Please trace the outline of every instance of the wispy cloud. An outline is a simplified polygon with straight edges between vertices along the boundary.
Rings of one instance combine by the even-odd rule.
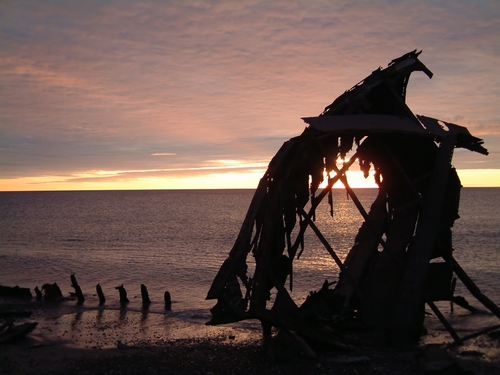
[[[151,156],[175,156],[176,154],[177,153],[165,152],[154,152],[156,153],[152,153]]]
[[[234,160],[217,160],[215,161],[209,161],[206,166],[191,167],[173,168],[132,170],[95,170],[73,173],[69,175],[57,176],[45,176],[50,177],[40,181],[32,180],[34,184],[59,183],[90,182],[98,182],[113,181],[129,179],[160,177],[176,177],[181,178],[192,177],[200,174],[200,172],[206,175],[215,173],[222,174],[238,172],[249,172],[253,173],[257,171],[262,174],[267,169],[267,163],[263,162],[250,162]]]
[[[338,1],[218,1],[114,2],[28,1],[0,2],[0,175],[4,177],[69,174],[89,170],[141,170],[160,171],[194,168],[202,172],[211,160],[269,160],[285,140],[300,133],[304,127],[300,117],[317,115],[338,96],[380,65],[384,66],[393,58],[415,48],[423,49],[422,59],[435,74],[432,80],[417,74],[410,81],[408,103],[415,112],[462,124],[484,137],[499,133],[500,125],[497,104],[499,100],[500,4],[494,0],[477,4],[466,1],[430,1],[415,2],[380,0],[374,2]],[[494,137],[490,150],[500,149]],[[494,159],[495,168],[500,168],[500,159]]]

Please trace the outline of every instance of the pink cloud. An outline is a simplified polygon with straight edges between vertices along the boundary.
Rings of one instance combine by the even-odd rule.
[[[380,66],[384,66],[392,59],[415,48],[423,49],[422,59],[435,74],[432,80],[417,74],[410,80],[408,102],[415,112],[450,121],[457,117],[474,132],[486,135],[498,132],[498,57],[500,7],[496,1],[482,2],[481,6],[461,1],[400,2],[396,1],[357,2],[317,1],[226,1],[142,2],[122,3],[32,2],[22,1],[0,4],[0,120],[1,156],[9,173],[37,173],[41,170],[125,169],[129,166],[145,166],[149,169],[203,166],[208,160],[221,159],[269,160],[285,140],[303,131],[301,117],[317,115],[339,95]],[[176,158],[149,158],[161,149],[172,150]]]

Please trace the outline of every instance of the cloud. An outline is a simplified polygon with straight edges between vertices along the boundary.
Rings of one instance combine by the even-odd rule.
[[[114,2],[26,1],[0,2],[0,174],[4,177],[69,174],[89,170],[141,170],[203,168],[211,160],[269,161],[284,141],[302,132],[304,125],[300,117],[317,115],[338,96],[380,66],[384,66],[392,59],[415,48],[423,49],[422,60],[435,74],[432,80],[417,73],[410,80],[408,102],[414,112],[458,123],[485,137],[499,132],[500,120],[496,106],[500,95],[498,70],[500,6],[494,1],[484,1],[479,5],[464,1],[313,1],[218,1]],[[157,150],[168,150],[176,157],[150,158],[163,154]],[[492,158],[491,164],[500,169],[500,159]]]
[[[152,153],[151,156],[175,156],[176,154],[177,153],[165,152],[154,152],[156,153]]]
[[[65,175],[57,176],[45,176],[46,178],[42,180],[33,180],[35,184],[58,183],[93,182],[105,182],[120,181],[130,179],[161,178],[170,177],[182,178],[214,174],[244,173],[246,172],[263,174],[267,167],[267,163],[261,162],[257,162],[249,163],[245,161],[235,160],[215,160],[207,162],[208,165],[193,167],[134,170],[92,170]]]

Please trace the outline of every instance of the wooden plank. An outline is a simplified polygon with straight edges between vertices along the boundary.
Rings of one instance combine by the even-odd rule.
[[[272,159],[266,172],[261,179],[253,197],[239,233],[234,245],[230,252],[229,256],[221,267],[216,276],[207,295],[206,299],[215,299],[219,297],[230,277],[235,274],[235,270],[246,258],[251,246],[251,238],[255,220],[262,204],[267,193],[268,186],[272,177],[295,144],[295,141],[291,140],[284,143],[273,159]]]
[[[401,283],[399,300],[393,313],[393,325],[390,329],[389,335],[393,344],[402,344],[412,342],[420,335],[421,325],[423,318],[423,307],[424,301],[423,292],[429,264],[440,227],[440,222],[449,174],[451,167],[451,161],[455,143],[456,135],[452,133],[447,137],[443,139],[438,150],[431,179],[412,243],[411,243],[404,274]]]
[[[308,215],[305,215],[303,208],[297,205],[298,212],[302,214],[306,218],[306,222],[317,236],[336,263],[340,270],[342,270],[348,283],[351,285],[352,289],[356,294],[361,301],[365,301],[365,297],[363,293],[360,289],[356,281],[349,272],[343,272],[347,270],[344,265],[331,246],[323,235],[319,229]]]
[[[360,132],[366,135],[374,133],[398,133],[425,136],[432,136],[429,131],[423,128],[418,121],[407,117],[388,115],[381,115],[362,114],[358,115],[332,115],[303,118],[301,119],[315,129],[319,131],[337,133]]]
[[[315,224],[300,205],[297,204],[297,210],[300,214],[304,216],[307,223],[311,228],[317,236],[334,260],[338,266],[341,270],[344,270],[344,266],[342,262],[326,239],[322,234]]]
[[[443,325],[447,330],[453,338],[455,342],[459,342],[460,338],[456,332],[443,315],[431,299],[427,299],[426,302],[438,318]]]

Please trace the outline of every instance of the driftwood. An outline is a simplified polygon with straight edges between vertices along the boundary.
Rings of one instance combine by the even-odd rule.
[[[166,310],[171,310],[171,296],[169,292],[170,291],[165,291],[164,294],[165,311]]]
[[[1,311],[0,314],[0,318],[4,318],[21,317],[29,317],[32,315],[32,311],[28,311]]]
[[[141,294],[143,307],[146,308],[151,304],[151,299],[150,301],[149,294],[147,288],[144,284],[141,284]]]
[[[465,336],[446,346],[448,349],[456,347],[462,344],[466,341],[481,336],[481,335],[490,334],[494,333],[495,330],[497,334],[499,334],[500,334],[500,325],[497,325],[489,327],[473,333]]]
[[[124,306],[129,303],[129,299],[127,297],[127,293],[122,283],[120,286],[114,288],[119,291],[120,301],[120,303],[123,307]]]
[[[75,292],[74,294],[77,298],[77,303],[78,305],[82,305],[85,299],[85,298],[81,289],[76,279],[75,274],[71,274],[70,278],[71,280],[71,286],[74,288]]]
[[[82,290],[77,281],[75,274],[70,274],[71,284],[75,291],[70,293],[71,297],[64,297],[57,283],[49,284],[50,283],[43,284],[41,290],[35,285],[34,292],[35,290],[37,300],[56,301],[61,301],[69,299],[77,298],[77,305],[82,305],[85,299]],[[0,286],[0,296],[4,297],[25,298],[33,298],[29,288],[22,288],[18,286],[12,287]],[[147,309],[152,302],[146,285],[140,284],[143,309]],[[119,291],[120,303],[123,306],[130,302],[127,297],[127,293],[123,285],[114,288]],[[31,316],[31,311],[10,311],[8,312],[1,312],[0,316],[6,317],[15,316]],[[99,306],[103,306],[106,301],[101,285],[98,283],[96,286],[96,292],[99,299]],[[164,295],[165,310],[171,310],[171,296],[169,292],[165,290]]]
[[[104,305],[106,300],[103,292],[102,289],[101,285],[98,283],[96,286],[96,290],[99,300],[99,306],[100,306]]]
[[[459,147],[487,155],[482,140],[473,136],[462,126],[414,114],[405,103],[408,80],[413,71],[422,71],[431,79],[432,73],[418,58],[420,53],[415,50],[392,61],[386,69],[379,69],[339,97],[318,116],[303,119],[308,125],[302,134],[284,143],[270,163],[256,190],[234,245],[213,281],[206,299],[217,299],[209,324],[219,324],[254,318],[261,320],[265,336],[270,334],[272,326],[295,332],[312,341],[338,342],[338,338],[330,332],[354,327],[373,330],[388,345],[416,344],[422,331],[426,302],[438,316],[455,340],[460,339],[433,302],[437,300],[458,301],[460,306],[468,306],[467,302],[453,295],[452,278],[454,272],[477,299],[499,317],[499,308],[480,292],[452,256],[452,226],[458,215],[461,183],[451,163],[454,149]],[[340,269],[339,280],[332,289],[327,282],[319,292],[311,294],[301,306],[296,306],[289,293],[293,286],[293,264],[304,251],[304,232],[311,228]],[[364,219],[347,257],[342,261],[315,224],[315,209],[326,196],[333,215],[332,187],[337,181],[341,183]],[[348,183],[347,171],[356,161],[367,178],[371,169],[380,192],[367,212]],[[247,257],[251,252],[256,261],[254,275],[247,275]],[[439,258],[445,261],[436,268],[430,261]],[[274,302],[269,300],[271,289],[277,293]],[[319,189],[326,175],[326,188]],[[326,322],[332,329],[323,329]]]
[[[44,299],[44,300],[49,301],[60,301],[63,297],[62,293],[57,283],[56,283],[51,284],[47,283],[42,285],[42,291]]]
[[[39,286],[35,286],[34,292],[35,290],[36,298],[37,300],[41,300],[43,299],[43,295],[41,290],[37,287]]]
[[[18,325],[10,324],[6,330],[0,333],[0,344],[7,344],[15,341],[25,336],[31,332],[35,329],[38,323],[23,323]]]
[[[29,288],[23,288],[16,285],[16,286],[12,287],[4,286],[0,285],[0,296],[4,297],[25,298],[32,298],[32,296],[31,292]]]

